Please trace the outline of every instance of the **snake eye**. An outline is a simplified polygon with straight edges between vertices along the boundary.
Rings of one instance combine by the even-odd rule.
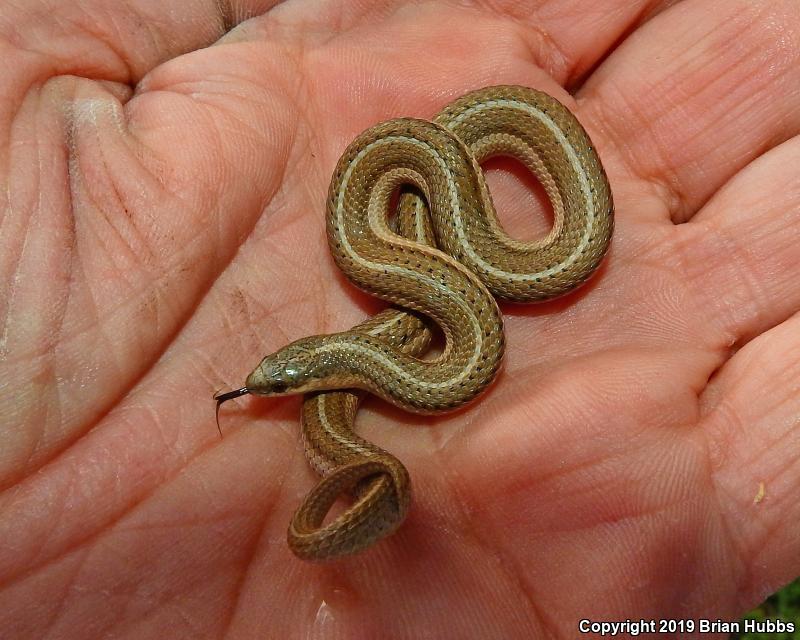
[[[287,390],[288,386],[286,382],[280,381],[274,381],[271,386],[273,393],[283,393]]]

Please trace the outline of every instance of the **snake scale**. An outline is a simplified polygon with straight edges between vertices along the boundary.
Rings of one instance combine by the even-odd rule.
[[[389,120],[367,129],[348,146],[334,169],[327,202],[327,238],[336,264],[355,285],[395,306],[345,332],[302,338],[263,359],[240,389],[216,396],[217,403],[248,393],[270,396],[304,393],[302,432],[307,459],[322,479],[294,514],[288,533],[289,547],[305,560],[324,560],[358,552],[397,529],[406,515],[411,500],[408,471],[395,457],[356,435],[353,427],[358,405],[366,391],[411,412],[433,414],[454,410],[475,399],[492,383],[502,362],[505,346],[502,317],[497,301],[530,302],[549,300],[574,290],[591,276],[607,251],[613,231],[613,206],[610,187],[596,151],[582,126],[568,109],[546,93],[519,86],[494,86],[471,92],[448,105],[433,121],[405,118]],[[511,238],[500,226],[479,163],[498,155],[515,157],[537,177],[553,206],[554,224],[548,236],[528,243]],[[431,340],[430,322],[438,325],[445,337],[443,352],[433,360],[421,359]],[[353,504],[327,524],[323,521],[335,502],[344,492],[353,495]],[[389,216],[392,196],[401,188],[397,216]]]

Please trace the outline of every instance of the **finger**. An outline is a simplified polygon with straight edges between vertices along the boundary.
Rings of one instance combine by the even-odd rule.
[[[361,67],[359,50],[370,50],[370,63],[380,68],[382,59],[394,57],[395,73],[386,75],[394,85],[406,82],[428,96],[442,96],[444,86],[469,63],[471,84],[462,88],[461,92],[500,82],[497,71],[511,69],[521,60],[536,65],[563,86],[574,86],[627,33],[668,6],[669,0],[647,1],[608,0],[601,5],[590,6],[581,0],[562,0],[555,3],[513,0],[430,3],[424,7],[401,8],[393,0],[377,0],[355,4],[334,0],[316,3],[287,5],[276,16],[282,24],[306,23],[308,32],[318,43],[351,49],[349,64]],[[277,36],[271,18],[254,21],[270,30],[270,38]],[[385,47],[386,37],[391,37],[391,47]],[[344,36],[332,43],[331,35]],[[430,55],[418,55],[423,49]]]
[[[712,199],[689,223],[676,227],[677,271],[687,291],[691,292],[689,315],[705,328],[716,346],[724,349],[747,340],[778,324],[800,309],[800,287],[796,274],[796,266],[800,260],[800,184],[797,179],[797,167],[800,162],[800,137],[796,137],[767,153],[743,170]]]
[[[228,94],[225,106],[214,105],[214,89],[201,68],[208,56],[183,74],[184,88],[198,93],[184,96],[178,91],[139,94],[123,107],[119,91],[108,91],[107,84],[71,76],[33,85],[7,122],[6,205],[0,234],[2,269],[3,357],[0,361],[5,386],[0,406],[12,418],[15,429],[6,431],[0,467],[0,486],[9,484],[54,455],[99,418],[159,355],[260,214],[264,204],[278,188],[293,129],[278,124],[294,117],[291,105],[263,88]],[[180,60],[172,80],[179,84]]]
[[[720,505],[742,564],[746,567],[747,583],[739,586],[742,610],[749,608],[800,573],[800,539],[797,534],[800,518],[800,444],[800,365],[800,316],[795,316],[745,345],[717,374],[700,398],[705,419],[700,423],[707,436],[713,474]]]
[[[71,75],[100,80],[108,80],[133,85],[153,68],[164,61],[214,42],[235,24],[268,9],[276,1],[262,0],[246,0],[233,4],[202,0],[191,0],[181,3],[178,11],[168,3],[149,0],[119,3],[91,0],[79,3],[63,3],[35,0],[23,3],[4,3],[0,12],[0,37],[4,60],[14,59],[15,64],[5,66],[0,82],[6,89],[16,86],[20,94],[37,81],[61,75]]]
[[[671,7],[635,32],[589,79],[580,92],[588,119],[597,123],[604,135],[603,149],[616,150],[616,160],[625,175],[632,177],[649,196],[636,202],[636,208],[620,207],[620,214],[659,220],[669,216],[676,221],[686,220],[733,174],[763,152],[798,133],[800,125],[800,93],[790,89],[800,83],[800,18],[795,0],[722,0],[687,0]]]

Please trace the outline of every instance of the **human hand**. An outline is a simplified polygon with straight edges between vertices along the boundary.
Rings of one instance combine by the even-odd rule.
[[[800,572],[798,378],[800,288],[793,270],[800,258],[799,17],[792,2],[688,0],[670,8],[614,0],[593,11],[583,2],[301,3],[238,5],[88,2],[51,4],[39,0],[0,7],[4,48],[3,107],[5,201],[0,234],[2,280],[0,514],[0,637],[210,637],[574,638],[579,619],[733,617]],[[574,109],[597,145],[614,190],[617,226],[610,255],[591,285],[560,301],[532,307],[507,307],[507,366],[490,393],[469,409],[445,418],[420,419],[371,402],[359,417],[360,431],[408,465],[415,491],[411,513],[398,533],[361,555],[328,565],[306,565],[289,554],[284,533],[293,511],[316,481],[303,457],[298,435],[299,399],[243,400],[223,413],[224,441],[218,441],[211,393],[242,381],[263,355],[300,336],[346,329],[379,308],[336,273],[325,244],[323,210],[331,169],[350,139],[371,124],[395,116],[431,117],[451,99],[483,85],[514,83],[543,89]],[[494,200],[509,232],[522,237],[545,230],[541,193],[513,163],[492,160],[487,167]]]

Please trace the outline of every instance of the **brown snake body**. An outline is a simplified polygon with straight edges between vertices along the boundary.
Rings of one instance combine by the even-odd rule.
[[[307,458],[323,479],[296,512],[289,530],[290,548],[303,559],[320,560],[359,551],[397,528],[405,516],[410,498],[408,475],[402,464],[389,454],[358,437],[352,430],[360,394],[343,389],[363,389],[414,413],[435,413],[453,410],[476,398],[494,380],[505,352],[502,317],[495,299],[523,302],[545,301],[569,292],[585,282],[603,259],[613,231],[613,205],[608,181],[592,144],[576,118],[560,103],[546,94],[522,87],[500,86],[469,93],[444,109],[433,122],[402,118],[379,124],[358,136],[339,159],[329,190],[327,222],[329,244],[336,263],[355,285],[404,309],[421,314],[441,327],[445,337],[444,352],[434,360],[420,360],[431,336],[421,319],[399,310],[388,310],[347,332],[301,339],[263,359],[241,390],[218,396],[218,402],[249,392],[265,395],[314,392],[303,405],[303,434]],[[508,237],[499,224],[479,163],[495,154],[515,157],[537,176],[552,203],[555,221],[551,232],[541,240],[522,242]],[[425,197],[402,196],[397,233],[390,226],[388,213],[391,196],[398,187],[411,184]],[[344,490],[354,492],[357,500],[349,509],[323,527],[324,517]]]

